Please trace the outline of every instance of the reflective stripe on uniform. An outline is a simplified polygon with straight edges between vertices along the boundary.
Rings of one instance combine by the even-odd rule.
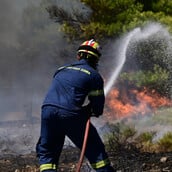
[[[110,163],[109,159],[105,159],[105,160],[100,161],[96,163],[91,164],[92,168],[96,169],[101,168],[105,166],[110,164]]]
[[[74,67],[70,66],[72,67],[65,67],[68,69],[78,70],[85,73],[89,75],[91,74],[90,71],[87,70],[82,68]]]
[[[57,169],[57,165],[56,164],[52,164],[51,163],[47,164],[44,164],[40,165],[40,172],[44,171],[44,170]]]
[[[90,91],[88,95],[91,96],[97,96],[105,94],[104,93],[104,91],[102,90],[92,90],[91,93]]]
[[[79,71],[83,72],[89,75],[91,74],[90,71],[86,70],[87,69],[77,67],[69,66],[65,66],[61,67],[57,70],[59,71],[65,68],[68,69],[76,70]]]

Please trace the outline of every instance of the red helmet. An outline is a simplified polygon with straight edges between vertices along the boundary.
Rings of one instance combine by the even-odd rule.
[[[100,50],[101,48],[99,44],[95,41],[93,40],[95,39],[90,39],[92,40],[88,40],[82,43],[79,47],[77,52],[79,53],[80,52],[84,52],[92,55],[98,58],[101,56]]]

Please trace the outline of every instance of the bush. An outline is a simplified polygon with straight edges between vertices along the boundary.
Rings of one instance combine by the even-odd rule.
[[[130,149],[130,142],[135,134],[136,134],[136,132],[135,128],[128,126],[125,125],[121,123],[119,123],[115,124],[109,125],[110,130],[110,134],[106,135],[105,138],[105,142],[106,146],[109,151],[114,153],[120,151],[122,149]]]
[[[127,73],[125,72],[120,75],[121,83],[123,79],[124,80],[127,80],[134,85],[136,85],[136,87],[144,87],[148,88],[152,90],[155,90],[160,93],[160,94],[165,96],[167,94],[168,82],[170,74],[169,73],[167,70],[162,68],[158,65],[154,65],[153,71],[147,70],[149,71],[145,71],[141,70],[133,72]]]
[[[151,152],[149,153],[158,152],[168,152],[172,151],[172,132],[169,132],[165,134],[162,138],[155,142],[153,142],[153,140],[157,133],[155,132],[146,132],[139,134],[141,135],[135,136],[138,134],[135,129],[136,128],[132,127],[126,125],[122,123],[116,123],[118,124],[113,124],[109,125],[110,130],[109,134],[106,135],[104,139],[105,140],[105,144],[108,151],[109,152],[113,154],[115,154],[126,150],[132,152]]]
[[[169,132],[165,134],[158,142],[159,147],[160,151],[163,151],[168,152],[172,151],[172,132]]]

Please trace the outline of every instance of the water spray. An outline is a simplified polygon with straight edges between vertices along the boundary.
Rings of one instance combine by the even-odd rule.
[[[117,54],[117,59],[115,59],[117,63],[116,62],[115,68],[112,72],[110,77],[106,85],[104,90],[105,92],[105,96],[107,96],[107,95],[111,89],[120,73],[123,66],[126,60],[126,55],[127,49],[132,39],[139,40],[147,39],[149,37],[159,32],[160,31],[164,30],[162,26],[158,23],[154,23],[152,24],[151,24],[142,29],[140,28],[136,28],[123,37],[124,38],[120,41],[120,45],[116,53],[115,51],[115,54]],[[85,136],[84,138],[82,150],[79,162],[77,167],[77,171],[75,172],[79,172],[80,170],[83,159],[87,141],[88,131],[89,131],[90,119],[87,122],[85,132]],[[165,36],[168,36],[167,33],[165,32]]]
[[[117,78],[125,62],[126,58],[126,53],[128,45],[133,35],[139,31],[141,30],[138,28],[135,29],[128,34],[127,38],[123,40],[121,45],[122,45],[120,49],[121,50],[123,50],[119,52],[119,55],[117,67],[113,74],[110,78],[105,88],[105,97],[109,91]],[[86,126],[84,138],[83,144],[80,157],[77,167],[76,172],[80,172],[80,170],[83,160],[86,147],[88,135],[90,123],[90,118],[89,118],[86,124]]]
[[[135,34],[139,32],[140,32],[140,28],[135,28],[135,29],[128,33],[127,36],[125,36],[122,40],[120,44],[120,46],[117,53],[118,54],[117,61],[117,65],[116,65],[114,70],[105,87],[105,94],[106,96],[115,82],[124,64],[126,60],[126,56],[127,48],[130,42],[130,41]]]
[[[166,37],[170,37],[168,32],[164,29],[162,25],[158,23],[152,23],[142,28],[136,28],[130,32],[126,35],[125,34],[123,38],[120,42],[120,45],[117,51],[118,52],[115,52],[117,58],[115,58],[115,59],[117,63],[115,66],[115,68],[112,72],[110,77],[105,86],[105,95],[109,94],[108,93],[111,89],[120,73],[123,66],[126,60],[126,54],[128,46],[131,42],[132,39],[134,39],[137,41],[146,39],[151,36],[159,32],[163,31],[164,36]]]
[[[121,41],[119,41],[120,44],[117,50],[113,56],[113,59],[117,59],[116,64],[114,68],[110,74],[109,80],[107,82],[105,86],[105,95],[107,95],[112,88],[115,83],[116,80],[119,75],[122,68],[126,60],[126,57],[127,51],[132,52],[134,55],[135,51],[135,47],[136,48],[138,44],[137,43],[143,42],[150,43],[147,41],[151,40],[152,42],[155,41],[159,41],[158,44],[162,43],[162,47],[164,45],[163,49],[157,50],[157,52],[164,50],[163,54],[162,61],[167,64],[167,68],[172,72],[171,62],[172,52],[172,47],[171,36],[167,29],[162,25],[159,23],[151,23],[141,28],[137,28],[130,32],[125,36],[123,38]],[[165,133],[170,130],[168,126],[165,127],[163,126],[160,133],[156,136],[155,140],[160,137]],[[170,87],[170,97],[172,97],[172,87]],[[154,51],[156,50],[152,49],[151,44],[150,45],[150,51]],[[139,130],[140,126],[137,121],[137,126]],[[143,119],[141,122],[143,123]],[[138,107],[139,106],[135,107],[138,108]]]

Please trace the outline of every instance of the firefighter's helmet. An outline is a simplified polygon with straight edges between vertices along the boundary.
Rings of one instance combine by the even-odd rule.
[[[91,55],[93,55],[89,57],[91,57],[93,56],[93,57],[98,58],[102,55],[101,54],[100,52],[101,48],[98,42],[97,42],[93,39],[89,40],[88,40],[82,43],[79,47],[77,52],[80,53],[81,51],[81,53],[83,52]]]

